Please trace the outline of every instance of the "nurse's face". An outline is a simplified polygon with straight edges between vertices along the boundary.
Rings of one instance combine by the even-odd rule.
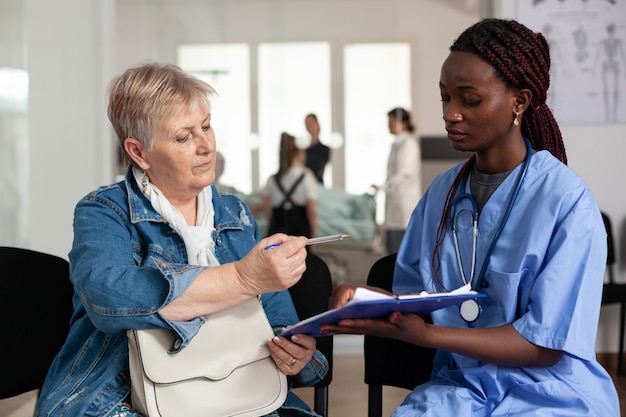
[[[194,198],[207,186],[215,181],[216,142],[211,123],[211,114],[204,103],[199,102],[191,109],[185,109],[165,120],[158,130],[154,140],[153,148],[144,152],[144,158],[148,166],[147,173],[151,183],[158,187],[171,202]]]
[[[443,116],[449,139],[454,149],[464,151],[485,152],[495,148],[509,146],[513,139],[520,138],[518,128],[516,136],[513,128],[514,112],[516,108],[516,93],[513,89],[509,89],[502,79],[495,74],[492,66],[475,54],[463,52],[451,52],[442,67],[440,78],[440,90],[442,102]]]

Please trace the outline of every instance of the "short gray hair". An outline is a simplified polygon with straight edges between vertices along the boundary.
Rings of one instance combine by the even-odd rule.
[[[124,141],[128,138],[135,138],[148,148],[152,148],[154,135],[162,124],[167,118],[185,108],[193,109],[197,104],[203,102],[210,109],[209,97],[217,92],[207,83],[185,72],[176,65],[149,62],[128,69],[111,81],[108,88],[108,116],[118,138],[125,164],[129,165],[133,162],[124,149]]]

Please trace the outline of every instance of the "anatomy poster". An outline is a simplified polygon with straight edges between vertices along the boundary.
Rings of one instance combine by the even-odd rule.
[[[542,32],[550,45],[551,57],[551,84],[548,96],[548,103],[560,124],[605,124],[626,123],[626,0],[517,0],[517,20],[536,31]]]

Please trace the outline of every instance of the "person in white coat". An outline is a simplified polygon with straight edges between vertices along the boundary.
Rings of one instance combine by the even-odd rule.
[[[398,107],[388,112],[389,132],[395,136],[389,155],[387,165],[387,176],[385,184],[381,186],[373,185],[374,190],[385,192],[385,248],[388,253],[394,253],[398,251],[411,215],[421,196],[421,183],[420,164],[421,154],[418,140],[414,135],[415,127],[411,120],[411,115],[406,109]]]

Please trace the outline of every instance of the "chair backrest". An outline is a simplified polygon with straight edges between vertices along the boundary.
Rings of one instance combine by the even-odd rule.
[[[60,349],[66,338],[73,309],[72,303],[73,287],[69,278],[69,262],[59,257],[26,249],[10,247],[0,247],[0,270],[3,296],[0,305],[0,333],[2,337],[0,360],[1,377],[0,388],[0,398],[7,398],[29,391],[41,388],[51,362]]]
[[[330,271],[323,259],[309,251],[306,261],[306,270],[303,274],[301,279],[293,286],[289,290],[297,312],[300,319],[303,320],[312,316],[328,310],[328,302],[333,290],[333,285]],[[316,338],[317,344],[317,349],[327,358],[329,365],[329,369],[327,375],[315,385],[315,411],[322,416],[326,416],[328,412],[328,385],[332,382],[333,364],[333,336],[324,336]]]
[[[624,349],[624,343],[626,327],[626,284],[622,283],[616,283],[614,277],[614,265],[616,262],[616,256],[615,252],[613,231],[610,217],[606,213],[601,211],[602,218],[605,226],[607,237],[607,249],[606,270],[609,280],[608,284],[604,282],[602,296],[602,305],[621,304],[619,328],[619,345],[617,369],[619,374],[623,375]]]
[[[410,389],[429,380],[431,375],[433,358],[435,353],[435,349],[425,348],[397,340],[365,335],[364,340],[364,351],[365,383],[371,387],[384,385]],[[396,259],[395,253],[383,257],[375,262],[371,268],[367,280],[366,284],[391,291]],[[432,322],[429,315],[424,317],[427,321]]]
[[[607,235],[607,260],[606,260],[609,283],[614,284],[614,280],[613,269],[616,259],[614,244],[614,239],[611,221],[609,216],[605,212],[601,212],[602,217],[605,227]]]

